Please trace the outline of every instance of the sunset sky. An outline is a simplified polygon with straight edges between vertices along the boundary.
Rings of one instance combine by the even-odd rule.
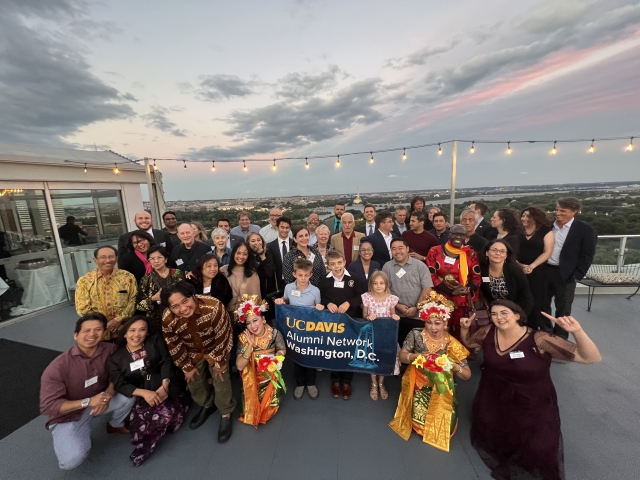
[[[157,162],[163,174],[167,200],[354,192],[357,186],[364,192],[447,187],[450,182],[451,146],[446,144],[440,157],[437,146],[409,151],[403,163],[400,152],[375,155],[375,163],[369,164],[369,154],[344,157],[338,170],[333,159],[310,161],[311,169],[305,170],[303,161],[280,161],[274,173],[270,163],[247,163],[248,171],[243,173],[241,163],[223,163],[224,159],[295,157],[377,150],[457,139],[500,140],[505,144],[478,145],[472,156],[468,144],[460,145],[458,159],[459,187],[629,180],[640,180],[640,151],[624,152],[629,140],[596,144],[595,154],[586,153],[590,143],[558,144],[558,155],[549,155],[553,144],[513,144],[513,155],[505,155],[506,140],[546,140],[640,135],[640,2],[634,1],[376,1],[143,1],[3,0],[0,4],[0,140],[86,149],[111,149],[125,156],[203,160],[201,164],[166,161]],[[216,159],[216,173],[210,172],[211,159]]]

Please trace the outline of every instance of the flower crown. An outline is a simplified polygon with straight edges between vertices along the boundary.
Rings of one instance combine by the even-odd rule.
[[[418,303],[419,315],[420,318],[425,321],[432,317],[441,317],[443,320],[448,321],[455,306],[451,301],[442,295],[434,291],[431,291],[430,295],[424,300]]]
[[[268,303],[257,295],[250,295],[244,294],[239,300],[238,307],[235,313],[236,313],[239,322],[245,323],[248,316],[261,316],[268,308]]]

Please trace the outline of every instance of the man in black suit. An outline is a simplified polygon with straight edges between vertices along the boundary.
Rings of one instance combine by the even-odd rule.
[[[289,252],[293,246],[293,239],[288,236],[291,230],[291,219],[285,216],[282,216],[277,220],[276,225],[278,229],[278,238],[267,244],[267,250],[271,252],[271,257],[275,265],[277,279],[283,279],[283,257]]]
[[[376,230],[376,226],[375,222],[376,210],[373,204],[366,204],[363,210],[363,214],[365,221],[364,225],[356,229],[357,232],[363,233],[367,236],[371,236]]]
[[[393,233],[393,229],[394,221],[390,212],[385,209],[376,215],[375,220],[378,229],[370,236],[368,238],[373,246],[374,252],[372,259],[380,264],[381,268],[387,262],[391,260],[391,253],[390,244],[392,239],[396,238]]]
[[[345,204],[341,202],[337,202],[334,208],[334,216],[329,217],[322,222],[329,228],[330,236],[331,236],[342,231],[341,220],[342,215],[345,211]]]
[[[478,201],[470,204],[468,208],[474,211],[476,215],[477,221],[475,232],[478,235],[486,239],[487,239],[497,230],[492,227],[490,222],[485,219],[484,216],[488,209],[488,205],[483,202]]]
[[[581,280],[586,274],[591,265],[595,254],[597,239],[597,235],[593,227],[573,217],[582,209],[582,203],[579,199],[572,197],[558,199],[555,210],[556,220],[553,225],[553,229],[555,236],[554,248],[551,256],[547,261],[548,270],[547,277],[547,290],[543,306],[543,312],[551,314],[551,299],[554,298],[555,308],[555,317],[570,316],[577,281]],[[552,332],[564,338],[568,338],[568,333],[556,324]],[[550,332],[552,328],[551,322],[547,320],[548,324],[544,325],[544,329]]]
[[[222,219],[218,219],[217,227],[226,230],[228,235],[227,247],[232,248],[238,243],[245,240],[241,236],[233,235],[229,232],[231,231],[229,219],[225,218],[220,218]],[[213,245],[212,239],[206,243]]]
[[[170,254],[173,248],[173,244],[169,233],[165,231],[153,228],[153,222],[150,213],[144,211],[135,213],[134,222],[138,230],[142,230],[150,234],[158,245],[165,247]],[[128,232],[119,236],[118,245],[118,256],[120,257],[126,249],[132,232]]]
[[[466,209],[461,212],[460,219],[460,224],[464,226],[467,232],[465,240],[465,245],[469,245],[476,253],[481,263],[485,256],[485,248],[489,241],[474,232],[477,226],[476,213],[471,209]]]

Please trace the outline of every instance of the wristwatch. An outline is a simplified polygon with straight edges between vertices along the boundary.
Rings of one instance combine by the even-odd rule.
[[[90,398],[86,398],[82,400],[81,403],[82,408],[86,408],[88,407],[90,402]]]

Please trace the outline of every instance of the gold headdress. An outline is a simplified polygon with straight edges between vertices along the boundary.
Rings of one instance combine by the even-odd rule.
[[[417,307],[419,311],[419,318],[425,321],[432,317],[441,317],[443,320],[448,321],[455,306],[455,304],[444,296],[432,290],[428,297],[418,303]]]
[[[268,310],[268,303],[264,300],[261,299],[259,295],[250,295],[244,294],[238,301],[238,307],[235,312],[240,323],[245,323],[248,316],[263,316],[261,315]]]

